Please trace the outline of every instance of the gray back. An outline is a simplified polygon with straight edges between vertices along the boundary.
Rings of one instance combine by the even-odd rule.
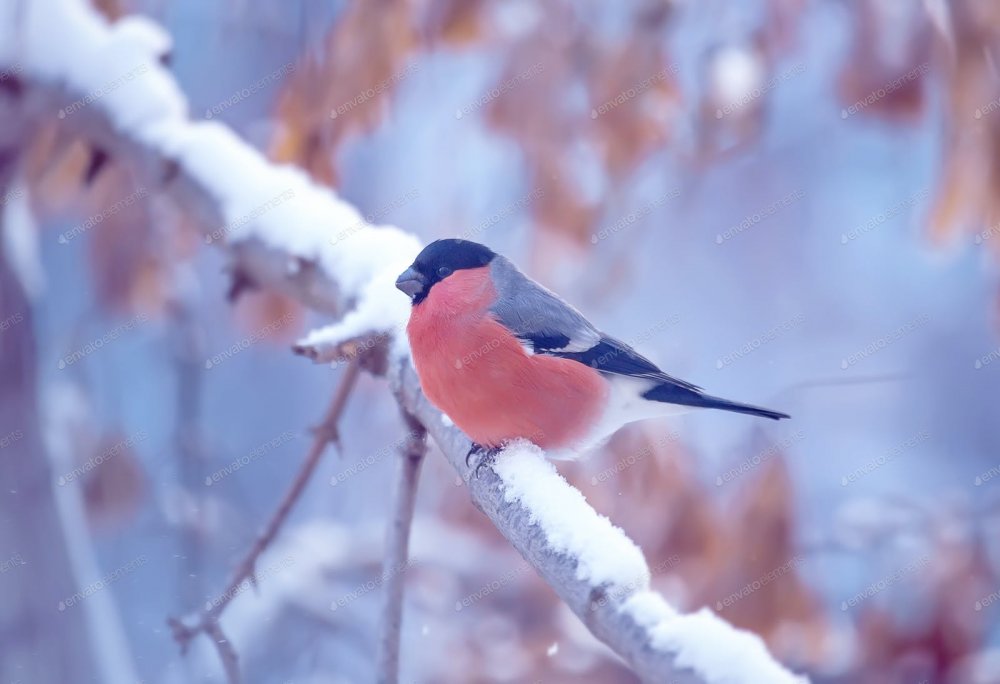
[[[498,299],[490,310],[496,318],[522,340],[531,343],[535,351],[581,352],[592,348],[601,341],[601,333],[578,311],[555,294],[522,274],[512,262],[498,254],[490,264],[493,281],[498,293]]]

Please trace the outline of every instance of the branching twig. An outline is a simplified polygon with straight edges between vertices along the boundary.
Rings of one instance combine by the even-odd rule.
[[[234,647],[223,632],[219,623],[215,620],[211,620],[204,625],[203,631],[214,643],[223,665],[227,680],[231,684],[237,684],[240,680],[240,675],[238,657]]]
[[[174,637],[181,647],[182,653],[186,651],[192,639],[200,633],[205,633],[214,641],[226,671],[229,684],[236,684],[240,681],[237,660],[237,654],[222,632],[219,622],[222,612],[238,593],[237,589],[247,579],[256,587],[256,562],[272,542],[308,483],[327,445],[339,441],[337,425],[360,372],[360,363],[356,360],[350,363],[322,422],[314,431],[314,439],[306,458],[290,487],[264,530],[235,569],[226,590],[190,623],[174,617],[168,618],[168,623],[173,630]]]
[[[384,586],[381,631],[379,637],[376,666],[378,684],[396,684],[398,680],[400,640],[405,573],[408,564],[408,548],[420,467],[426,451],[426,429],[409,413],[404,413],[409,434],[399,459],[393,499],[393,508],[387,534],[386,550],[383,561]]]

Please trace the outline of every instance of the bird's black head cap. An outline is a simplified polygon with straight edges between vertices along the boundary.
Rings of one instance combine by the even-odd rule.
[[[416,258],[412,265],[400,275],[396,282],[396,287],[411,297],[413,304],[417,304],[425,299],[432,286],[459,270],[477,268],[488,265],[496,255],[491,249],[479,243],[461,239],[441,239],[428,244]]]

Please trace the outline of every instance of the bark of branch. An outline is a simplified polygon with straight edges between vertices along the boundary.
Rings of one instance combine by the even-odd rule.
[[[199,220],[210,243],[227,247],[238,282],[276,288],[323,312],[347,316],[333,329],[311,337],[299,350],[315,358],[368,330],[384,330],[390,344],[403,321],[385,315],[397,297],[387,276],[417,241],[398,229],[356,225],[357,212],[330,194],[325,194],[298,174],[272,166],[219,124],[193,124],[170,97],[161,110],[139,122],[115,109],[118,98],[95,99],[63,123],[133,167],[148,187],[171,195]],[[725,682],[732,684],[802,681],[775,662],[757,637],[735,629],[708,612],[680,616],[648,589],[649,571],[635,546],[581,500],[575,502],[583,524],[592,525],[619,547],[631,549],[639,556],[634,583],[595,579],[586,549],[558,543],[542,522],[544,510],[528,506],[509,483],[488,469],[480,479],[472,479],[463,459],[470,442],[427,401],[406,355],[397,351],[386,364],[399,402],[428,430],[454,468],[466,479],[473,501],[592,631],[648,682]],[[27,58],[22,78],[32,91],[37,115],[52,115],[59,107],[85,98],[93,84],[73,82],[71,64],[64,65],[65,74],[54,74],[51,62],[39,73]],[[238,175],[218,172],[221,167],[255,175],[255,187],[275,196],[292,188],[303,203],[298,220],[290,209],[279,216],[232,214],[233,198],[244,197]],[[157,64],[129,86],[131,100],[144,102],[148,111],[176,88],[171,76]],[[38,24],[68,20],[52,7],[72,0],[35,0],[23,7]],[[109,52],[107,63],[114,64],[116,28],[102,26],[101,40],[74,45],[74,51]],[[576,491],[554,473],[541,473],[553,495],[568,496]],[[239,221],[239,232],[223,231],[227,240],[212,240],[213,233]],[[719,666],[737,662],[720,676]],[[74,35],[65,25],[58,35]]]
[[[426,431],[418,421],[408,414],[404,414],[409,433],[398,460],[391,515],[387,533],[386,551],[383,560],[384,589],[381,628],[376,659],[377,684],[397,684],[399,675],[399,660],[402,607],[406,573],[409,563],[408,549],[420,469],[426,450]]]
[[[225,670],[229,684],[238,684],[240,680],[238,657],[233,647],[222,631],[219,621],[226,607],[238,593],[237,589],[246,581],[257,587],[256,565],[260,556],[271,544],[310,480],[328,444],[338,442],[338,423],[360,373],[360,364],[356,361],[349,364],[321,424],[314,429],[314,440],[307,455],[294,480],[264,530],[245,555],[234,571],[226,589],[210,607],[204,610],[194,619],[187,622],[174,617],[168,618],[168,623],[172,629],[174,638],[180,645],[182,652],[186,652],[191,640],[201,633],[205,633],[214,642]]]

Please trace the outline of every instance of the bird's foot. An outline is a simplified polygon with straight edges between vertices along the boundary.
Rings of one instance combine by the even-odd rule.
[[[495,460],[498,453],[501,451],[502,447],[487,447],[473,442],[465,458],[467,467],[472,467],[471,463],[473,455],[478,454],[478,459],[474,469],[474,477],[478,479],[482,468],[491,466]]]

